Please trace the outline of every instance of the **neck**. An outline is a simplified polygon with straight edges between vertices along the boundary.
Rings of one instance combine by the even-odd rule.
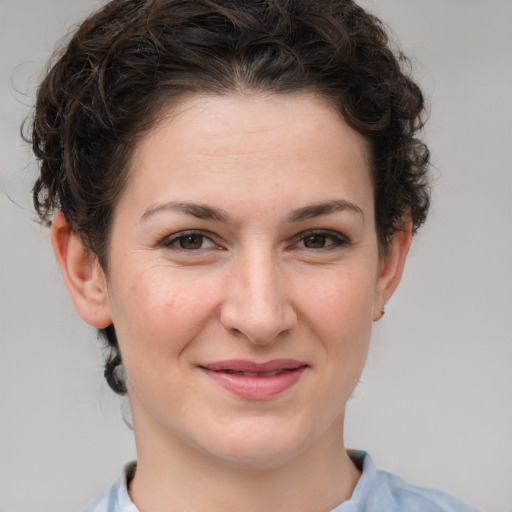
[[[305,451],[267,467],[252,464],[225,461],[186,444],[168,434],[147,436],[141,436],[136,433],[155,431],[140,418],[134,418],[138,456],[137,471],[128,491],[137,508],[144,512],[169,512],[185,510],[216,512],[228,510],[243,510],[249,512],[293,510],[297,512],[317,512],[330,510],[343,501],[349,499],[361,474],[346,453],[343,441],[343,420],[341,416],[322,437]]]

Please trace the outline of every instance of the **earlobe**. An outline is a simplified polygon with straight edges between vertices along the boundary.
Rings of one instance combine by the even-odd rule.
[[[402,229],[393,234],[393,238],[386,248],[386,252],[381,258],[377,280],[376,293],[374,307],[373,320],[376,321],[383,317],[385,306],[395,291],[400,281],[405,264],[406,259],[412,240],[412,223],[408,221],[402,223]]]
[[[79,236],[72,230],[63,213],[59,212],[53,218],[51,229],[51,241],[58,264],[65,284],[76,308],[83,319],[92,326],[103,329],[112,323],[108,301],[108,296],[105,276],[96,256],[85,248]]]

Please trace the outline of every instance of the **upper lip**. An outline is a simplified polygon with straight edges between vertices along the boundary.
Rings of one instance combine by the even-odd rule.
[[[276,359],[265,362],[259,363],[247,360],[234,359],[204,363],[199,366],[203,368],[214,371],[228,371],[226,370],[241,372],[261,373],[282,370],[292,370],[307,366],[304,362],[292,359]]]

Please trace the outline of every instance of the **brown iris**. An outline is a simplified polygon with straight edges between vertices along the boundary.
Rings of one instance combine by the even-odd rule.
[[[326,242],[326,236],[324,235],[318,234],[314,234],[308,236],[304,238],[304,246],[308,248],[313,248],[313,249],[326,247],[325,246]]]
[[[181,248],[186,249],[200,249],[203,243],[203,235],[188,235],[186,236],[180,237],[179,244]]]

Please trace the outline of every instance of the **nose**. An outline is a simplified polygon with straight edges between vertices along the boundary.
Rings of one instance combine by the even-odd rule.
[[[291,290],[287,287],[286,279],[279,267],[279,263],[274,261],[271,255],[252,255],[240,260],[234,267],[225,284],[225,293],[220,315],[221,322],[225,329],[239,337],[244,337],[254,344],[265,345],[272,343],[285,333],[289,332],[297,323],[297,315],[289,296]]]

